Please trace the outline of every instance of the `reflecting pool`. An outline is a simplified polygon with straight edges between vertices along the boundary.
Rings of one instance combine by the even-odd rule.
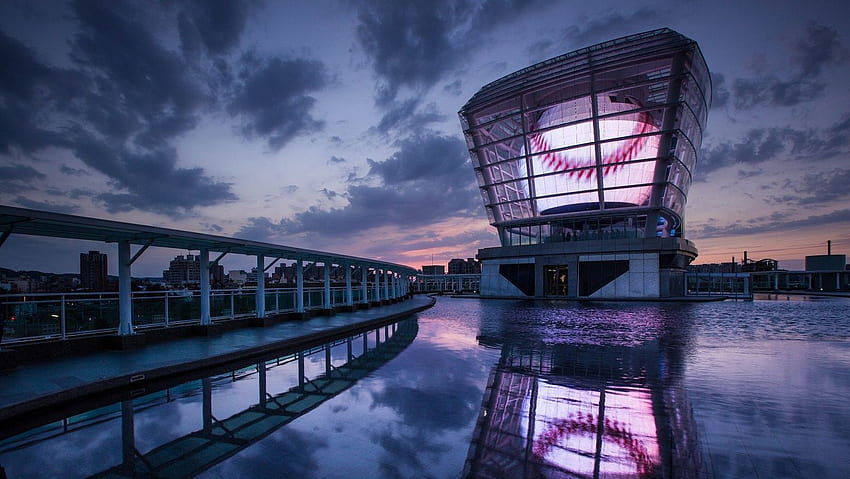
[[[159,476],[164,477],[486,477],[721,478],[734,477],[850,478],[850,299],[700,303],[592,303],[439,298],[435,307],[405,320],[307,350],[263,358],[163,386],[161,391],[142,390],[41,418],[30,418],[19,431],[0,431],[0,463],[9,477]]]

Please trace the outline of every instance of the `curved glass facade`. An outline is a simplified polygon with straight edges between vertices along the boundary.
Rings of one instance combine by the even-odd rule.
[[[483,200],[491,223],[498,228],[503,246],[592,239],[672,237],[683,237],[684,210],[711,98],[708,70],[696,42],[668,29],[661,29],[606,42],[539,63],[486,85],[459,112]]]

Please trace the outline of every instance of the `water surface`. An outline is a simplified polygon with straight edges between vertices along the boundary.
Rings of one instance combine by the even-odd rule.
[[[9,477],[84,477],[105,472],[122,473],[158,466],[172,474],[197,473],[202,477],[641,477],[737,477],[850,478],[850,406],[850,303],[847,299],[702,303],[593,303],[457,299],[441,298],[435,307],[406,321],[295,355],[268,360],[99,408],[0,442],[0,462]]]

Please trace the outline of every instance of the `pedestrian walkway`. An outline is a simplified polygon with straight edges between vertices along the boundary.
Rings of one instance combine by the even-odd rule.
[[[276,350],[295,346],[346,332],[368,324],[399,319],[432,306],[435,299],[423,296],[415,296],[407,301],[374,308],[311,318],[307,320],[281,322],[265,328],[256,327],[225,331],[220,336],[187,338],[149,345],[141,349],[129,351],[111,351],[24,365],[10,371],[0,372],[0,422],[21,414],[73,399],[78,396],[95,394],[137,383],[140,387],[147,381],[203,369]]]

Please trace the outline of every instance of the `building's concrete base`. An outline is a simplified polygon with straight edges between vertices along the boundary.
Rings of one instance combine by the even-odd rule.
[[[684,295],[684,268],[697,254],[696,249],[690,241],[678,238],[652,238],[648,239],[618,239],[566,242],[481,249],[478,255],[482,265],[481,284],[481,297],[608,299],[633,299],[678,297]]]

